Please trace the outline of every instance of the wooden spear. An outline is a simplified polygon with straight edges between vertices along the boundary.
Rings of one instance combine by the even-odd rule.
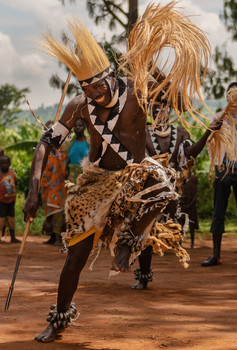
[[[5,310],[6,312],[9,308],[12,295],[17,274],[21,259],[26,240],[29,230],[31,223],[29,219],[26,224],[21,243],[20,248],[18,253],[14,271],[11,284],[9,288],[9,289],[5,305]],[[54,120],[54,124],[56,123],[59,117],[60,113],[63,103],[68,87],[71,78],[72,72],[70,69],[62,94]],[[31,112],[33,112],[31,108],[30,107]],[[27,102],[29,106],[29,102]],[[35,117],[34,112],[33,115]]]

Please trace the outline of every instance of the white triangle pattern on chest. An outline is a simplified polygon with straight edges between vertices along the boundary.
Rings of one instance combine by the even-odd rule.
[[[128,164],[134,163],[134,159],[130,152],[126,150],[126,149],[120,142],[113,134],[113,130],[115,127],[118,120],[120,114],[126,102],[127,96],[127,78],[118,79],[119,83],[119,96],[117,104],[111,109],[110,114],[107,121],[104,124],[96,114],[96,104],[93,100],[88,98],[88,109],[91,121],[93,125],[98,132],[102,137],[102,144],[96,158],[96,163],[99,164],[101,160],[107,149],[108,145]],[[111,114],[111,111],[116,111],[114,115]]]
[[[177,127],[172,125],[171,126],[171,136],[169,148],[169,158],[170,160],[175,150],[177,139]],[[162,153],[158,140],[157,136],[154,132],[152,128],[148,128],[149,133],[151,138],[152,143],[155,149],[157,155],[163,154]]]

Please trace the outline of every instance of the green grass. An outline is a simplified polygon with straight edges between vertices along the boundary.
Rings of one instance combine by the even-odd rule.
[[[211,221],[211,217],[210,219],[200,220],[199,218],[199,230],[196,230],[195,233],[195,238],[199,239],[203,239],[207,238],[208,239],[212,237],[212,233],[210,231]],[[228,218],[229,217],[226,217],[225,228],[225,233],[229,235],[237,235],[237,219],[232,217]],[[189,233],[186,235],[189,236]]]
[[[18,193],[15,206],[16,226],[16,235],[22,235],[24,231],[25,226],[24,217],[22,210],[24,205],[25,200],[23,195]],[[37,212],[37,216],[32,224],[31,224],[29,233],[33,235],[41,235],[42,231],[43,223],[45,219],[44,212],[41,206],[38,210]]]
[[[15,208],[16,214],[16,235],[22,235],[24,231],[25,225],[25,221],[24,223],[22,209],[24,205],[24,197],[22,194],[18,194],[17,196]],[[42,231],[43,223],[45,219],[44,214],[42,207],[39,207],[37,214],[37,216],[34,221],[31,225],[30,230],[30,235],[41,235]],[[210,233],[211,217],[207,219],[199,219],[199,229],[195,233],[195,237],[198,238],[203,239],[211,237],[212,234]],[[227,213],[225,227],[226,233],[230,235],[237,235],[237,218],[232,215],[228,215],[228,211]],[[189,232],[186,236],[189,237]]]

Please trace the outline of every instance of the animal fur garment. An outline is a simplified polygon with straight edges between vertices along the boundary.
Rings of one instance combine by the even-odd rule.
[[[94,228],[103,231],[101,239],[109,245],[112,240],[114,245],[117,240],[121,238],[122,234],[130,230],[132,219],[140,220],[146,213],[155,208],[160,208],[160,212],[164,209],[170,200],[177,199],[178,196],[175,190],[175,180],[176,176],[172,169],[164,167],[161,163],[167,164],[168,160],[162,154],[160,163],[150,158],[146,158],[141,164],[136,164],[128,165],[125,169],[117,171],[108,171],[100,168],[91,163],[84,161],[83,168],[83,173],[78,177],[76,185],[68,182],[66,185],[68,192],[65,209],[67,224],[67,230],[64,238],[67,243],[74,235],[81,234]],[[179,251],[179,256],[181,256],[181,251],[176,243],[177,240],[174,235],[173,240],[168,240],[165,236],[165,244],[170,249],[175,249]],[[146,231],[142,237],[141,250],[148,245],[148,241],[152,224]],[[148,178],[154,178],[157,183],[147,188],[144,187]],[[171,238],[173,232],[169,229],[167,232]]]
[[[148,242],[153,248],[153,251],[163,257],[165,251],[169,249],[173,250],[176,256],[180,258],[178,259],[185,268],[189,267],[188,263],[190,259],[189,255],[184,248],[181,247],[180,243],[183,238],[181,234],[181,226],[170,219],[166,223],[162,224],[156,221],[152,228]]]

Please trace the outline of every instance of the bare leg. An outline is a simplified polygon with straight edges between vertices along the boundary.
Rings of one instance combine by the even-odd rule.
[[[116,249],[116,255],[113,262],[112,266],[115,271],[128,272],[130,271],[129,262],[131,251],[128,245],[124,244],[122,245],[118,245]],[[135,237],[136,236],[142,236],[142,235],[145,231],[145,230],[152,222],[160,212],[161,208],[157,208],[145,214],[139,222],[134,220],[133,224],[131,229]]]
[[[131,286],[132,289],[136,289],[141,290],[146,289],[149,281],[152,281],[151,261],[152,259],[152,247],[148,245],[141,253],[138,258],[139,260],[139,265],[140,269],[135,270],[135,279],[139,281],[135,284]],[[137,275],[138,272],[138,277]]]
[[[20,243],[21,241],[15,237],[15,230],[11,229],[10,228],[10,233],[11,239],[10,243]]]
[[[130,257],[131,253],[130,247],[126,244],[122,244],[117,246],[116,251],[116,255],[113,262],[112,266],[115,271],[128,272],[130,271],[129,262]],[[161,211],[161,208],[156,208],[144,214],[140,221],[135,220],[133,221],[131,226],[131,230],[134,236],[140,236],[144,233],[146,228],[148,227]],[[157,181],[153,178],[149,178],[146,183],[144,187],[145,188],[149,187],[157,183]],[[161,190],[157,190],[159,191],[153,191],[152,196],[154,196],[158,194]],[[151,194],[150,192],[150,194],[145,195],[141,198],[148,198]],[[166,188],[162,188],[162,192],[163,191],[167,189]],[[150,206],[148,203],[147,208]]]
[[[85,265],[93,245],[93,239],[94,235],[88,236],[88,238],[69,248],[68,254],[60,277],[58,290],[57,307],[58,312],[64,313],[69,309],[73,296],[76,291],[79,279],[80,274]],[[60,334],[64,329],[60,327],[55,330],[51,322],[48,325],[42,333],[35,337],[35,340],[46,343],[50,342],[58,338]]]
[[[190,228],[190,232],[191,242],[191,248],[194,248],[194,244],[195,232],[194,228]]]
[[[112,264],[112,266],[115,271],[126,272],[130,272],[129,260],[130,258],[131,253],[130,249],[127,245],[123,245],[121,246],[117,246],[115,251],[116,255]]]

